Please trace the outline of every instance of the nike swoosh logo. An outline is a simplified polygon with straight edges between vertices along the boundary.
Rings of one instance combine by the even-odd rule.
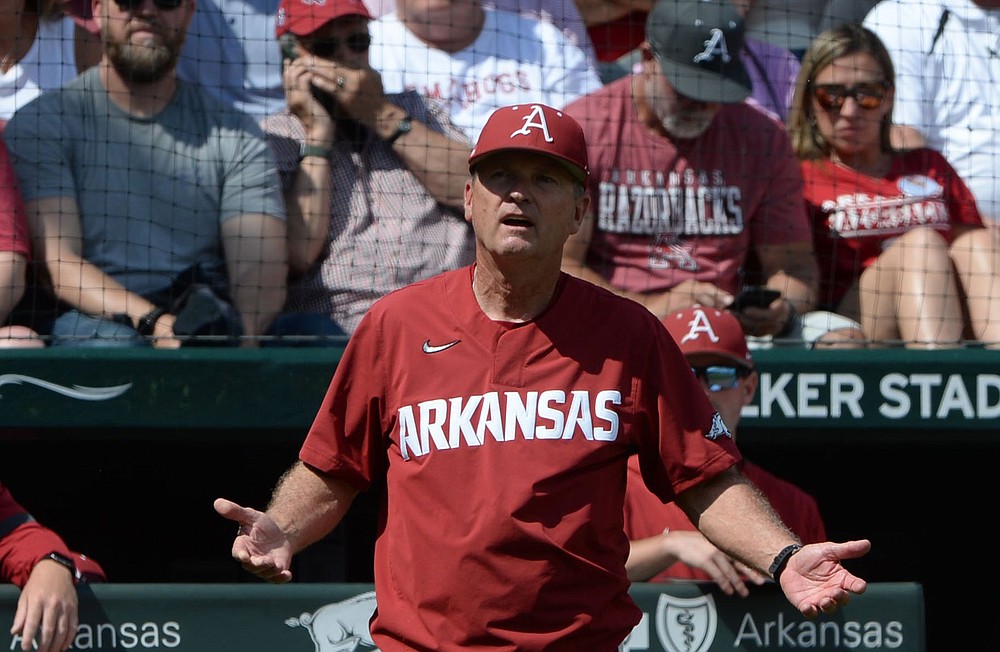
[[[442,345],[431,345],[430,340],[423,342],[422,349],[424,353],[429,354],[437,353],[448,349],[454,346],[460,342],[460,340],[456,340]]]

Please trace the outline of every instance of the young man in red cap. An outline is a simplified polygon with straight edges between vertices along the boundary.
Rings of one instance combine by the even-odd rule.
[[[280,480],[266,513],[219,498],[215,510],[240,526],[231,554],[250,572],[275,584],[291,580],[291,557],[335,527],[356,495],[384,477],[386,484],[375,554],[376,611],[371,622],[372,638],[383,652],[484,649],[560,652],[616,652],[642,615],[631,598],[624,563],[629,547],[622,526],[627,459],[638,453],[645,482],[663,501],[678,500],[714,543],[763,573],[771,566],[789,600],[806,616],[833,611],[867,586],[843,567],[839,560],[862,556],[870,547],[868,540],[801,546],[736,467],[741,457],[722,421],[699,388],[676,344],[656,317],[642,306],[559,271],[563,246],[587,212],[588,151],[579,124],[563,112],[538,103],[500,107],[489,118],[469,159],[471,177],[465,185],[465,214],[476,234],[476,264],[401,289],[375,303],[351,338],[296,463]]]
[[[668,579],[714,580],[726,594],[749,595],[747,581],[762,585],[767,576],[722,552],[702,535],[675,501],[665,504],[644,486],[637,458],[630,461],[625,507],[625,531],[632,543],[626,568],[632,581],[662,581]],[[752,402],[758,386],[758,375],[741,326],[731,313],[708,307],[696,306],[667,316],[663,322],[687,360],[711,403],[735,438],[742,408]],[[816,543],[826,540],[825,527],[814,498],[795,485],[779,478],[744,458],[739,469],[761,490],[782,520],[803,543]]]
[[[11,633],[22,640],[20,649],[41,652],[60,652],[69,648],[74,639],[78,624],[78,598],[75,585],[80,581],[106,581],[104,570],[93,560],[70,550],[59,535],[37,522],[14,498],[8,489],[0,483],[0,580],[11,582],[21,589]]]
[[[369,66],[369,12],[361,0],[282,0],[276,18],[276,33],[290,59],[284,71],[287,107],[261,122],[276,158],[288,212],[290,281],[286,308],[295,313],[318,313],[330,317],[349,335],[375,300],[410,283],[469,264],[474,259],[472,234],[461,213],[469,147],[462,131],[451,124],[443,108],[414,91],[385,95],[380,74]]]

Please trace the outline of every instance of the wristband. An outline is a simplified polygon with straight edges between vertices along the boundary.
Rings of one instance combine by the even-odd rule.
[[[300,154],[299,159],[300,161],[306,157],[313,156],[325,159],[328,159],[332,150],[331,148],[307,143],[303,142],[300,148]]]
[[[73,579],[74,584],[78,583],[81,577],[81,575],[74,562],[69,558],[57,552],[53,551],[46,555],[43,559],[55,561],[69,570]]]
[[[803,545],[797,544],[791,544],[782,549],[775,557],[768,569],[769,574],[771,575],[775,582],[778,582],[781,574],[784,570],[791,556],[801,550]]]
[[[145,337],[151,337],[154,331],[156,323],[163,315],[167,313],[167,309],[160,307],[156,307],[138,319],[135,325],[135,330],[141,335]]]
[[[408,133],[412,130],[412,118],[408,113],[399,121],[393,134],[386,139],[386,142],[391,145],[401,136]]]

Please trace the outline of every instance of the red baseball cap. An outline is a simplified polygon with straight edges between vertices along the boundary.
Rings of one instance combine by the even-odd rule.
[[[585,183],[589,173],[587,146],[582,129],[575,119],[563,112],[546,105],[534,103],[507,106],[496,109],[488,119],[469,158],[470,173],[476,164],[485,157],[504,151],[532,151],[552,157],[564,165],[580,182]]]
[[[722,357],[748,369],[754,368],[752,357],[747,345],[744,332],[737,318],[729,312],[701,306],[694,306],[663,318],[663,322],[685,356],[700,354],[708,354]]]
[[[289,32],[297,36],[307,36],[332,20],[347,16],[358,16],[371,20],[372,16],[362,0],[281,0],[276,17],[276,36],[280,37]]]

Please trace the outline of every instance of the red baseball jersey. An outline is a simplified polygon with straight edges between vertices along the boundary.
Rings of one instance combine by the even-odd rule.
[[[813,229],[815,246],[820,272],[820,304],[835,308],[864,270],[872,265],[888,244],[906,230],[925,225],[938,230],[950,241],[956,224],[979,226],[983,224],[971,192],[954,169],[938,151],[918,148],[895,156],[889,172],[882,178],[871,177],[827,160],[803,161],[804,192]]]
[[[465,267],[404,288],[375,303],[352,336],[299,456],[303,462],[365,489],[383,475],[387,484],[375,553],[375,578],[378,606],[371,631],[381,650],[545,650],[549,652],[614,651],[640,618],[623,568],[629,544],[622,527],[627,458],[638,451],[649,487],[664,500],[734,465],[741,456],[668,333],[645,307],[570,276],[561,275],[553,303],[529,323],[494,322],[482,312],[472,290],[473,267]]]
[[[36,563],[51,552],[57,552],[66,557],[73,556],[64,541],[54,532],[38,523],[14,498],[7,488],[0,484],[0,579],[10,582],[22,588],[27,581]]]
[[[801,171],[783,127],[763,112],[744,103],[723,105],[706,132],[695,139],[670,139],[653,133],[638,119],[628,76],[571,103],[564,109],[581,123],[587,140],[590,162],[590,191],[594,228],[586,263],[617,289],[638,292],[665,291],[690,278],[715,284],[728,292],[736,292],[748,251],[754,246],[809,242],[811,235],[803,204]]]
[[[761,491],[787,526],[805,543],[815,543],[827,540],[825,528],[815,498],[795,485],[774,475],[745,459],[741,464],[741,470]],[[647,538],[661,534],[665,528],[680,531],[695,531],[695,527],[680,508],[673,502],[664,504],[643,485],[637,461],[630,459],[625,507],[625,530],[630,540]],[[712,580],[711,575],[701,570],[677,562],[650,580],[656,582],[672,579],[699,580]]]

